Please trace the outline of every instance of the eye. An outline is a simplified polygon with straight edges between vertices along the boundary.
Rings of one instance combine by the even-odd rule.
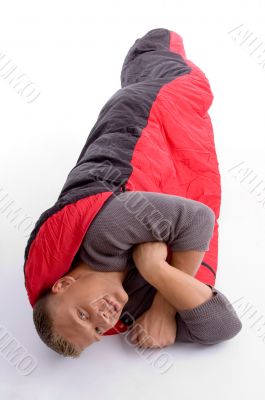
[[[79,310],[78,309],[78,313],[80,317],[82,320],[86,320],[87,318],[86,314],[83,312]]]
[[[84,320],[88,319],[87,316],[83,311],[79,310],[78,309],[78,313],[80,317],[80,319]],[[95,329],[97,333],[101,335],[103,333],[100,328],[96,327]]]

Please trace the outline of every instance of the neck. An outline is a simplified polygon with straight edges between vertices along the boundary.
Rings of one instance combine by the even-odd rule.
[[[117,282],[119,282],[122,284],[126,276],[128,271],[127,270],[123,271],[116,272],[116,271],[103,272],[94,270],[87,264],[82,261],[80,261],[74,265],[72,269],[70,270],[68,274],[72,275],[74,277],[89,273],[103,274],[107,274],[110,278]]]

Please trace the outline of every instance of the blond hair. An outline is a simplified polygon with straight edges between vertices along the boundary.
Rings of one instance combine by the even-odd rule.
[[[76,348],[74,344],[65,339],[60,335],[56,333],[53,329],[53,322],[48,305],[50,298],[51,294],[50,289],[43,294],[39,298],[35,304],[33,308],[33,319],[35,327],[40,338],[46,345],[57,353],[66,357],[78,358],[82,352]]]

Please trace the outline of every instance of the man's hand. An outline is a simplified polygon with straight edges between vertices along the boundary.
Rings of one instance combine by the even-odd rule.
[[[130,330],[129,338],[132,343],[143,348],[159,348],[171,345],[175,342],[177,330],[177,325],[175,317],[176,310],[165,301],[163,300],[159,293],[158,301],[153,303],[151,307],[137,319]]]
[[[133,250],[132,256],[136,266],[143,278],[149,281],[150,279],[160,267],[160,262],[167,259],[167,246],[165,242],[145,242],[147,243],[142,243],[136,246]]]

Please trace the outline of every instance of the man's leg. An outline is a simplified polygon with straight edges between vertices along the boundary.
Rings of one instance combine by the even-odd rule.
[[[196,274],[200,266],[205,254],[205,251],[189,250],[185,251],[172,251],[171,259],[169,260],[169,264],[194,277]]]

